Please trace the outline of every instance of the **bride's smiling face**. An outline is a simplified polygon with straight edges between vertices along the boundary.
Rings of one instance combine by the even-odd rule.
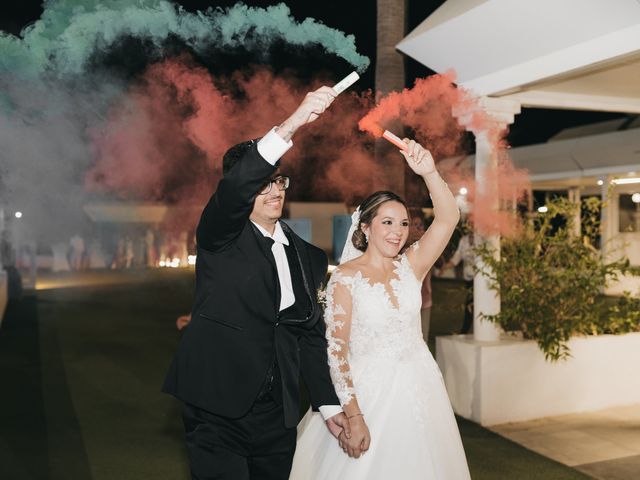
[[[408,214],[405,206],[398,202],[394,201],[388,201],[379,206],[376,216],[372,220],[370,225],[363,225],[363,231],[368,237],[368,248],[374,248],[380,252],[384,257],[396,257],[407,240],[409,231],[409,223]]]

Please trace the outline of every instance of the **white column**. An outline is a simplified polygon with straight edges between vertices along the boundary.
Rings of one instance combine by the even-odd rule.
[[[500,312],[500,294],[490,288],[488,276],[477,272],[474,278],[474,339],[478,341],[494,341],[499,339],[501,330],[495,323],[482,319],[483,315],[494,315]],[[472,130],[471,115],[474,112],[454,111],[453,113],[458,119],[459,123],[474,133],[476,144],[475,167],[476,190],[497,191],[497,186],[488,184],[488,177],[495,179],[495,175],[485,176],[488,172],[497,167],[498,155],[495,144],[491,142],[487,131],[476,131]],[[480,107],[486,111],[495,123],[495,128],[503,129],[513,122],[515,115],[520,112],[520,105],[517,101],[486,97],[482,97],[479,103]],[[474,234],[474,243],[484,242],[489,243],[498,259],[500,254],[500,235],[481,236],[476,230]],[[497,210],[499,206],[499,200],[496,196],[491,207]],[[478,262],[479,267],[484,268],[483,264]]]
[[[490,288],[489,280],[487,276],[481,273],[477,273],[474,277],[474,293],[473,297],[474,307],[474,318],[473,331],[475,340],[484,341],[494,341],[498,339],[501,329],[494,323],[483,319],[482,315],[494,315],[500,313],[500,293]],[[486,175],[489,171],[497,167],[497,155],[485,132],[475,133],[476,153],[475,171],[476,189],[480,191],[487,189],[495,189],[495,185],[489,185]],[[500,259],[500,235],[482,236],[475,230],[474,235],[474,244],[479,245],[486,242],[495,253],[495,258]],[[475,263],[480,272],[487,268],[478,256]],[[492,202],[491,208],[497,210],[500,204],[496,196]]]
[[[570,201],[577,205],[576,211],[574,217],[573,234],[577,237],[581,237],[581,196],[580,187],[573,187],[568,190],[568,197]]]
[[[611,248],[611,242],[615,235],[614,229],[618,224],[616,216],[618,213],[618,199],[615,190],[615,186],[612,188],[611,184],[613,177],[610,174],[603,179],[604,183],[601,187],[601,200],[603,206],[601,212],[601,252],[606,259]]]

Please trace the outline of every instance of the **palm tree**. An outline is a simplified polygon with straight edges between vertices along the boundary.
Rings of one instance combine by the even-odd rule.
[[[405,86],[405,69],[404,58],[394,47],[405,37],[407,0],[377,0],[377,43],[375,77],[375,91],[377,96],[393,91],[401,91]],[[383,165],[389,189],[401,195],[405,194],[405,169],[404,162],[398,162],[396,149],[383,139],[376,141],[375,148],[376,160]],[[402,135],[400,123],[396,125],[389,125],[397,134]]]

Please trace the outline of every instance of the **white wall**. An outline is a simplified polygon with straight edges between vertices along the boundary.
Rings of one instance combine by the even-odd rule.
[[[437,359],[454,409],[457,414],[485,425],[523,421],[544,417],[596,410],[640,402],[640,382],[637,377],[640,363],[640,332],[622,335],[607,335],[573,338],[569,343],[573,358],[555,363],[547,362],[534,341],[507,338],[494,342],[475,342],[470,335],[436,337]]]

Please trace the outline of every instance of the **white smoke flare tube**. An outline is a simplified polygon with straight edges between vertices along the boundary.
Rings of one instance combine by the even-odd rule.
[[[360,78],[358,74],[354,71],[347,76],[339,82],[335,84],[333,88],[337,94],[341,94],[343,92],[352,85]]]
[[[408,145],[401,139],[397,136],[391,132],[387,130],[386,129],[383,133],[382,137],[400,149],[406,151],[408,150]]]

